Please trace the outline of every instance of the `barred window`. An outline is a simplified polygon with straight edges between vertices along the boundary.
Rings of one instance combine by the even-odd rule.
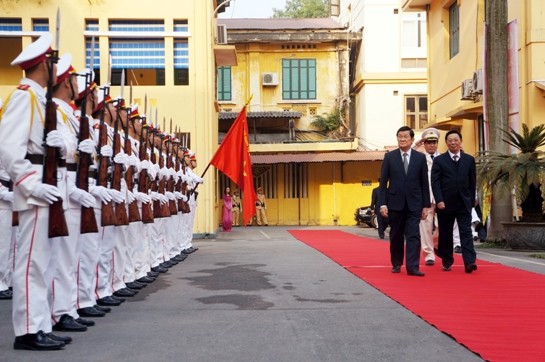
[[[308,198],[308,169],[306,164],[298,163],[289,163],[284,166],[284,198],[289,199]]]
[[[48,32],[49,30],[49,20],[47,19],[33,19],[32,23],[33,31]]]
[[[22,31],[22,22],[20,18],[1,18],[0,21],[0,31]]]

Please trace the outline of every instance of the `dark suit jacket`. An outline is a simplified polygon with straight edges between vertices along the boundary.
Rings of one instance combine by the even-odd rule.
[[[444,212],[453,213],[464,210],[470,213],[475,204],[476,194],[476,167],[475,158],[460,151],[460,158],[457,164],[453,161],[448,151],[434,158],[431,175],[432,185],[432,190],[437,204],[441,202],[445,202],[445,208]]]
[[[412,149],[407,175],[405,175],[400,148],[387,153],[384,158],[381,170],[381,177],[379,199],[379,206],[386,205],[389,210],[399,211],[404,210],[406,203],[410,211],[420,211],[425,207],[430,207],[430,202],[429,185],[427,163],[425,155]]]
[[[378,187],[377,187],[372,190],[372,198],[370,207],[373,210],[378,214],[380,210],[379,196],[379,192],[380,188]]]

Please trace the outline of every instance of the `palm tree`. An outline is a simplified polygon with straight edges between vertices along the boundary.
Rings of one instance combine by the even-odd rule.
[[[492,190],[498,192],[502,195],[508,195],[514,190],[517,202],[522,208],[524,221],[543,221],[545,207],[544,203],[545,189],[545,152],[537,149],[545,144],[545,124],[538,125],[531,130],[523,123],[521,135],[512,129],[508,131],[502,130],[505,136],[502,140],[518,151],[516,153],[506,154],[493,151],[485,151],[477,157],[478,184],[479,188],[490,186]]]

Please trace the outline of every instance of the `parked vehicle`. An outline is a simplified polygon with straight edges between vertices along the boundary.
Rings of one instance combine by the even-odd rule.
[[[364,206],[357,209],[356,208],[355,214],[354,216],[358,226],[362,225],[360,224],[365,224],[373,228],[378,228],[377,220],[377,216],[374,213],[370,206]]]

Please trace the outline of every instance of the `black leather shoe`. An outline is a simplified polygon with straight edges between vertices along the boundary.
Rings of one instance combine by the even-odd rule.
[[[137,291],[131,290],[126,288],[122,288],[114,292],[113,295],[116,297],[132,297],[136,295],[137,293]]]
[[[393,266],[391,272],[394,273],[400,273],[401,269],[401,267],[399,266]]]
[[[169,270],[165,268],[159,265],[160,266],[157,266],[151,269],[153,272],[164,273],[165,273]]]
[[[80,317],[81,318],[77,318],[75,321],[80,324],[88,327],[90,326],[94,326],[95,324],[95,322],[90,320],[86,320]]]
[[[454,253],[462,253],[462,251],[461,246],[458,245],[454,247]]]
[[[63,315],[62,315],[59,321],[53,326],[53,330],[58,331],[83,332],[88,328],[84,325],[77,323],[74,318],[66,314],[65,314]]]
[[[181,252],[176,256],[183,260],[185,260],[188,256],[189,255],[182,253],[184,252]]]
[[[50,338],[42,331],[38,331],[38,333],[34,334],[28,334],[21,336],[15,337],[14,345],[14,349],[19,350],[58,350],[64,347],[66,343],[62,342],[56,341]]]
[[[169,268],[175,265],[176,264],[169,262],[171,261],[166,261],[162,263],[159,265],[163,268]]]
[[[139,290],[145,287],[147,285],[145,284],[140,284],[135,281],[133,282],[126,283],[126,286],[131,289],[135,290]]]
[[[12,296],[12,291],[9,290],[9,289],[5,289],[7,290],[0,291],[0,300],[7,300],[12,299],[13,295]]]
[[[407,273],[410,276],[417,276],[422,277],[426,274],[417,269],[412,269],[414,270],[408,270]]]
[[[94,305],[93,308],[97,310],[105,313],[109,313],[111,312],[111,308],[106,306]]]
[[[108,296],[97,300],[97,304],[100,306],[118,306],[122,303],[120,300],[114,299],[110,296]]]
[[[72,342],[72,338],[69,336],[62,336],[56,335],[52,333],[47,333],[46,336],[54,341],[61,342],[62,342],[65,344],[69,344]]]
[[[155,272],[157,271],[149,270],[151,271],[146,274],[151,278],[157,278],[160,274],[160,272]]]
[[[447,272],[451,271],[451,265],[443,265],[442,269],[443,271],[447,271]]]
[[[429,266],[433,266],[434,264],[434,260],[427,260],[425,263],[425,265]]]
[[[174,256],[171,260],[173,260],[177,262],[181,262],[185,260],[186,258],[187,257],[182,257],[179,255]]]
[[[96,308],[92,307],[85,307],[87,308],[82,308],[77,310],[78,314],[83,317],[104,317],[106,313],[103,311],[97,310]]]
[[[472,272],[477,270],[477,265],[474,263],[470,263],[465,265],[465,272],[468,273],[472,273]]]
[[[122,303],[123,303],[127,300],[124,298],[118,297],[114,295],[112,295],[109,297],[115,301],[118,301]]]
[[[145,277],[142,277],[136,280],[140,283],[151,283],[156,280],[155,279],[147,276],[143,276]]]
[[[192,252],[191,249],[192,248],[189,248],[182,250],[181,254],[182,253],[187,255],[190,254]]]

